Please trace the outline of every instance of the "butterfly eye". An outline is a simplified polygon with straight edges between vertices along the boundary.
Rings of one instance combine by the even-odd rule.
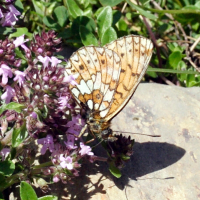
[[[94,123],[95,122],[93,118],[90,117],[89,119],[89,123]]]

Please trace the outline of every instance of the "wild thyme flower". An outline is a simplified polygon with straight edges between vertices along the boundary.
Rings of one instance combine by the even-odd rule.
[[[5,92],[1,95],[1,99],[6,101],[5,102],[7,105],[11,100],[13,96],[14,98],[15,92],[15,91],[12,87],[8,86],[5,87]]]
[[[55,174],[53,177],[53,182],[56,183],[60,181],[60,177],[59,174]]]
[[[11,68],[9,67],[5,64],[1,64],[0,69],[0,75],[2,75],[2,84],[6,85],[8,81],[8,78],[12,78],[13,74]]]
[[[76,85],[74,77],[64,75],[65,69],[60,60],[53,56],[53,52],[59,51],[60,40],[55,37],[54,31],[35,36],[35,40],[29,47],[29,42],[22,35],[13,42],[6,40],[5,44],[11,44],[12,48],[8,45],[6,49],[10,50],[10,53],[0,49],[0,63],[7,66],[5,71],[2,70],[2,82],[5,92],[1,97],[6,103],[13,102],[21,104],[22,108],[20,114],[14,110],[6,110],[0,116],[1,122],[4,117],[7,122],[7,130],[24,127],[28,133],[30,138],[37,139],[38,143],[42,145],[41,154],[45,155],[48,149],[51,154],[51,159],[54,170],[49,170],[44,172],[44,175],[50,173],[52,176],[55,182],[61,181],[64,183],[71,182],[72,178],[79,175],[79,171],[81,159],[85,158],[89,160],[94,160],[98,157],[95,157],[90,146],[84,144],[83,139],[78,136],[85,124],[85,121],[80,114],[80,109],[76,107],[76,103],[71,94],[69,88],[69,84]],[[27,69],[23,72],[16,69],[14,67],[16,56],[14,52],[14,48],[18,48],[25,53],[27,60]],[[3,52],[2,57],[8,56],[6,61],[3,57],[1,61],[1,52]],[[0,44],[4,44],[4,41],[0,42]],[[4,87],[3,83],[7,84]]]
[[[54,173],[53,178],[54,181],[57,182],[61,180],[64,183],[66,183],[70,181],[73,177],[74,176],[79,176],[79,173],[78,168],[82,167],[81,166],[81,164],[79,164],[80,160],[84,157],[88,157],[89,155],[89,158],[94,155],[90,147],[85,145],[82,143],[80,143],[80,147],[78,146],[78,142],[75,146],[77,147],[75,148],[68,148],[68,145],[60,147],[62,146],[55,144],[55,146],[57,146],[52,153],[52,162],[56,168],[58,170],[53,172]],[[64,175],[65,173],[65,177]]]
[[[17,17],[17,16],[21,14],[13,5],[15,1],[16,0],[3,0],[5,1],[1,1],[0,10],[0,16],[1,20],[0,22],[2,25],[3,26],[11,26],[15,25],[16,21],[18,20]]]
[[[15,73],[15,78],[13,80],[18,82],[20,87],[22,86],[25,80],[25,73],[17,70],[13,73]]]
[[[2,136],[3,138],[4,133],[7,131],[8,125],[8,121],[6,119],[2,119],[1,121],[1,125],[0,129],[1,131],[1,135],[0,140]]]
[[[66,126],[69,127],[68,131],[67,132],[76,135],[74,136],[78,136],[79,135],[81,130],[84,126],[85,125],[85,121],[82,119],[80,115],[76,115],[78,116],[73,116],[72,119],[72,121],[69,121]]]
[[[56,33],[54,31],[50,31],[46,33],[44,32],[41,33],[41,37],[39,34],[35,35],[34,39],[35,40],[31,42],[31,46],[30,47],[31,51],[35,53],[36,56],[38,56],[40,55],[44,57],[46,56],[51,57],[55,52],[59,52],[61,49],[60,45],[61,43],[61,39],[56,38]]]
[[[59,108],[61,110],[65,109],[66,107],[70,108],[71,106],[69,103],[69,102],[71,98],[71,94],[67,95],[69,96],[62,96],[58,98]]]
[[[72,163],[73,159],[69,156],[64,157],[63,153],[62,155],[61,153],[59,160],[60,158],[61,163],[60,161],[60,166],[63,168],[67,168],[68,170],[72,170],[73,168],[73,161]]]
[[[3,162],[9,154],[10,152],[10,148],[3,148],[0,152],[0,157],[3,157],[1,158]]]
[[[92,156],[95,154],[90,150],[92,150],[90,146],[84,145],[81,141],[80,145],[81,149],[79,152],[81,155],[82,156],[87,155]]]
[[[54,143],[52,135],[47,135],[47,137],[45,138],[38,139],[37,142],[38,144],[42,144],[43,146],[41,150],[41,154],[44,155],[46,152],[48,148],[50,152],[53,152],[54,148]]]
[[[15,51],[15,47],[16,49],[15,45],[12,40],[9,40],[8,38],[4,40],[0,40],[0,65],[4,64],[10,67],[11,66],[19,67],[21,63],[21,60],[17,58],[16,59]]]
[[[55,57],[42,56],[38,53],[39,62],[37,58],[33,60],[31,51],[26,40],[23,35],[12,41],[7,39],[3,41],[0,40],[0,74],[2,78],[1,80],[4,92],[1,98],[7,104],[12,101],[22,104],[25,107],[20,114],[13,110],[4,112],[1,116],[5,115],[9,123],[16,121],[15,127],[25,124],[29,134],[34,137],[38,137],[38,134],[43,133],[56,135],[62,133],[64,134],[67,130],[66,124],[69,120],[68,114],[65,113],[74,109],[75,102],[71,97],[68,87],[72,78],[69,78],[66,82],[64,79],[64,67],[58,64],[62,62]],[[60,43],[60,39],[56,39],[56,34],[51,31],[47,33],[42,33],[42,39],[37,34],[34,44],[44,39],[45,42],[48,42],[48,50],[59,50],[56,46]],[[14,69],[15,63],[17,59],[14,51],[16,47],[21,47],[27,58],[28,68],[24,72]],[[60,107],[60,97],[67,97],[67,103],[68,107],[65,108],[62,100],[62,110]],[[21,62],[17,62],[18,65]]]
[[[24,37],[25,35],[24,34],[16,38],[13,42],[15,46],[15,47],[19,47],[20,46],[26,51],[28,48],[24,43],[28,41],[29,41],[29,39],[25,39]]]
[[[116,135],[114,136],[118,139],[115,142],[105,143],[106,144],[106,148],[109,155],[110,156],[109,161],[114,162],[115,166],[119,168],[121,168],[123,167],[125,162],[129,160],[131,155],[132,155],[133,151],[132,149],[133,149],[134,140],[131,140],[130,135],[128,138],[124,136],[123,137],[121,133],[120,135]]]

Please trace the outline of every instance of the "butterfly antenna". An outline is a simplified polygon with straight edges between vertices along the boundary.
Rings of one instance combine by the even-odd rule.
[[[110,142],[108,142],[108,144],[112,152],[112,155],[114,155],[114,151],[110,144]]]
[[[134,134],[141,135],[153,137],[161,137],[161,135],[152,135],[139,133],[126,132],[122,131],[112,131],[115,132],[120,132]]]
[[[95,145],[91,148],[93,149],[94,148],[103,142],[103,139],[101,139],[100,142],[99,142]]]

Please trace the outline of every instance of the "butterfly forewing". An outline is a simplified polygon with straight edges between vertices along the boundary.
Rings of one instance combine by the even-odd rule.
[[[88,106],[92,111],[97,111],[95,116],[98,118],[102,118],[106,116],[111,106],[111,104],[118,82],[121,69],[121,64],[119,56],[113,51],[102,47],[96,47],[90,46],[81,48],[73,54],[70,58],[68,63],[66,67],[66,71],[67,75],[74,75],[77,85],[73,86],[71,84],[70,88],[72,93],[79,103],[82,102]]]
[[[134,92],[142,78],[148,66],[152,54],[153,46],[152,42],[149,39],[139,36],[130,35],[125,37],[120,38],[103,47],[98,47],[90,46],[81,48],[71,56],[66,67],[66,71],[67,75],[74,75],[77,85],[71,86],[71,91],[72,93],[79,103],[83,103],[87,105],[92,112],[95,113],[92,117],[97,121],[101,119],[106,122],[110,121],[126,104]]]
[[[113,50],[118,54],[120,58],[122,63],[122,67],[121,71],[118,85],[115,92],[114,99],[112,106],[105,118],[106,121],[110,120],[113,117],[124,107],[134,92],[142,78],[143,77],[146,70],[152,54],[153,46],[152,42],[150,40],[143,37],[139,36],[130,35],[122,38],[120,38],[105,46],[107,48]]]

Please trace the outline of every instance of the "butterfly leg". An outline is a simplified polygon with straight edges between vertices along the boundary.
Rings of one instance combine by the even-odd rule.
[[[80,138],[84,133],[87,128],[88,124],[85,124],[85,125],[82,129],[78,137]]]

